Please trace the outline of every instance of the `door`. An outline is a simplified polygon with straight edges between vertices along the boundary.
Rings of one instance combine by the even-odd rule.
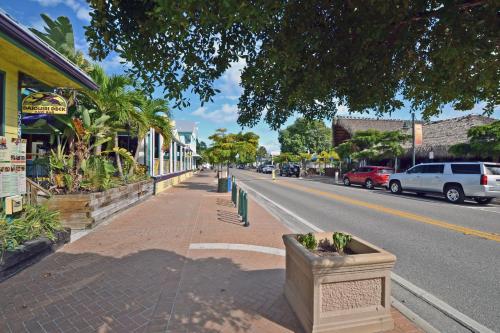
[[[419,182],[420,180],[419,188],[425,191],[432,192],[442,192],[443,190],[444,180],[443,176],[444,168],[444,164],[429,164],[423,166],[423,172],[420,177]]]
[[[418,165],[410,169],[405,173],[404,177],[401,178],[401,184],[403,188],[403,189],[407,189],[420,190],[420,184],[421,186],[420,180],[423,173],[424,167],[423,165]]]
[[[354,182],[360,184],[364,182],[365,177],[367,173],[367,169],[370,169],[365,167],[360,167],[354,174]]]

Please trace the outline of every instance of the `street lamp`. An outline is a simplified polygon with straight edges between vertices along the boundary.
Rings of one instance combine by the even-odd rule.
[[[416,155],[415,147],[416,143],[415,130],[415,111],[413,111],[411,112],[412,118],[412,166],[415,166],[416,158],[415,159]]]

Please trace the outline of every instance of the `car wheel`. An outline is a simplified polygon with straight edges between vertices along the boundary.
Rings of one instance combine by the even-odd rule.
[[[372,180],[368,178],[368,179],[365,180],[365,184],[364,184],[367,189],[372,189],[374,188],[374,184]]]
[[[483,204],[481,205],[488,204],[494,199],[492,198],[485,198],[479,197],[481,198],[474,198],[474,200],[479,204]]]
[[[461,186],[459,185],[451,185],[447,186],[444,193],[447,201],[456,204],[463,203],[465,199],[465,195]]]
[[[343,180],[344,185],[346,186],[350,186],[351,184],[350,179],[347,177],[346,176]]]
[[[396,180],[390,182],[389,188],[391,192],[391,193],[396,194],[400,194],[402,192],[402,188],[400,182]]]

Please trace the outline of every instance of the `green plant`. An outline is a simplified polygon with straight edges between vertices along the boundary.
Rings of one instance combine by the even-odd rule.
[[[351,241],[352,237],[351,235],[339,232],[334,232],[333,235],[333,245],[339,254],[343,255],[344,253],[345,248],[350,241]]]
[[[81,183],[82,188],[92,191],[99,191],[106,190],[112,187],[113,183],[112,181],[112,177],[116,170],[111,161],[103,156],[91,156],[89,159],[83,162],[81,167],[83,172],[83,179]]]
[[[297,236],[297,240],[305,247],[310,250],[315,250],[317,246],[317,241],[312,233],[307,233],[309,234],[302,234]]]
[[[16,249],[25,242],[31,240],[42,237],[46,237],[52,241],[56,240],[56,232],[62,229],[62,228],[59,218],[59,213],[49,210],[46,206],[40,205],[29,205],[18,216],[9,221],[5,215],[0,215],[0,255],[7,250],[11,251]]]

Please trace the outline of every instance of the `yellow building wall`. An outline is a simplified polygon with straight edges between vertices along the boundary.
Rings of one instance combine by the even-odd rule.
[[[0,71],[4,72],[6,85],[5,90],[5,136],[12,137],[17,137],[17,126],[18,122],[17,118],[19,107],[18,84],[19,72],[26,74],[49,86],[82,89],[81,84],[73,80],[66,74],[60,71],[52,65],[25,49],[15,44],[0,34]]]

